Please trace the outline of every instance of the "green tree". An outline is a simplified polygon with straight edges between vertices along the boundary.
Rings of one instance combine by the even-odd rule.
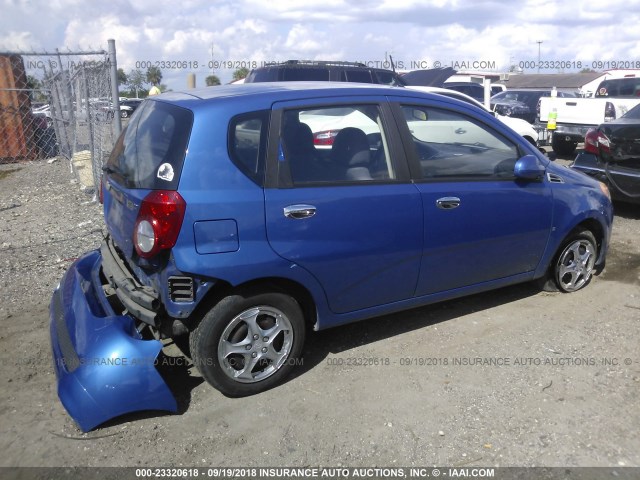
[[[221,82],[218,76],[214,75],[210,75],[205,78],[205,82],[207,86],[212,86],[221,85]]]
[[[233,77],[232,77],[234,81],[239,80],[245,78],[249,74],[249,70],[247,68],[243,67],[238,69],[233,72]]]
[[[27,75],[27,77],[26,88],[34,90],[42,88],[42,84],[40,80],[37,78],[31,75]]]
[[[31,101],[43,102],[46,101],[46,96],[42,90],[43,86],[41,81],[37,78],[31,75],[27,75],[26,88],[30,90],[28,93]]]
[[[128,83],[128,78],[126,74],[122,68],[118,68],[117,73],[118,86],[119,85],[127,85]]]
[[[149,67],[146,73],[146,78],[147,82],[156,85],[160,85],[162,78],[162,73],[160,69],[156,66],[152,66],[150,67]]]
[[[139,94],[141,90],[144,91],[147,83],[145,75],[142,71],[138,70],[133,70],[127,75],[128,81],[128,85],[132,93],[135,92],[135,97],[140,98]]]

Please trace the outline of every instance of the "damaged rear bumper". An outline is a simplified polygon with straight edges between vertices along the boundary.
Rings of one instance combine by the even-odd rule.
[[[137,330],[134,319],[127,315],[115,315],[102,288],[100,278],[101,256],[99,251],[92,251],[77,260],[68,270],[53,295],[50,307],[50,330],[54,367],[57,378],[59,398],[67,411],[83,431],[88,431],[108,420],[126,413],[142,410],[158,410],[177,411],[176,400],[155,367],[155,362],[163,346],[159,340],[145,340]]]

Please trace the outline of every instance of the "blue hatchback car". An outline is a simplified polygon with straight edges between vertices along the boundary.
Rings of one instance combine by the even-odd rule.
[[[67,271],[51,301],[51,339],[61,402],[84,431],[118,415],[141,409],[176,410],[176,401],[156,369],[161,337],[188,335],[192,360],[207,381],[228,396],[244,396],[267,390],[285,379],[302,353],[305,333],[534,279],[568,293],[587,285],[594,271],[604,265],[612,223],[612,208],[607,187],[581,173],[551,163],[535,147],[486,112],[452,98],[395,87],[337,83],[288,83],[225,86],[157,96],[139,106],[117,142],[104,170],[102,190],[108,235],[100,249],[86,254]]]

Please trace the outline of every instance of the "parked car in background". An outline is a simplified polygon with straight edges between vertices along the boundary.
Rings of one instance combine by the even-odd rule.
[[[361,63],[333,61],[312,61],[291,60],[280,63],[276,63],[253,69],[244,80],[244,83],[254,83],[284,81],[327,81],[367,83],[391,85],[404,85],[405,83],[398,74],[391,70],[369,67]]]
[[[512,284],[538,280],[548,288],[570,293],[585,287],[606,258],[612,222],[612,208],[606,185],[550,161],[531,144],[487,112],[446,96],[387,86],[320,82],[231,85],[169,93],[146,100],[122,132],[103,170],[102,189],[107,235],[99,250],[88,252],[72,264],[53,295],[50,310],[50,332],[60,400],[84,431],[118,415],[144,409],[177,411],[177,403],[153,364],[162,347],[157,336],[188,336],[190,355],[205,380],[228,396],[254,395],[282,383],[299,361],[307,333]],[[318,111],[325,130],[339,130],[328,148],[317,148],[309,122]],[[344,119],[355,115],[366,127],[367,133]]]
[[[122,112],[122,107],[131,107],[131,112],[127,111],[127,116],[130,116],[140,105],[143,101],[143,99],[131,98],[127,98],[119,101],[120,107]],[[127,117],[122,117],[125,118]]]
[[[558,99],[550,98],[542,98],[540,103],[539,116],[541,124],[546,124],[550,113],[555,111],[555,118],[556,127],[552,137],[552,146],[554,151],[561,155],[571,155],[575,150],[578,143],[584,141],[586,133],[604,123],[621,117],[634,107],[640,103],[640,77],[629,77],[604,80],[599,86],[593,98]]]
[[[485,85],[473,82],[445,82],[442,87],[463,93],[482,103],[484,102],[484,86]],[[491,85],[491,95],[494,95],[505,90],[503,85]]]
[[[634,203],[640,203],[640,105],[638,105],[619,118],[602,124],[586,133],[584,145],[584,151],[578,154],[571,167],[587,174],[609,185],[613,197],[618,200]]]
[[[551,96],[551,90],[510,89],[499,93],[491,97],[490,106],[491,109],[502,115],[523,119],[532,124],[536,123],[537,116],[540,98]],[[567,92],[557,92],[558,97],[563,98],[575,98],[575,95]]]
[[[104,101],[96,101],[91,103],[92,113],[95,114],[98,119],[102,121],[109,121],[113,119],[115,112],[115,108],[112,102],[108,101]],[[128,105],[120,104],[119,109],[121,118],[128,118],[133,114],[134,108]]]

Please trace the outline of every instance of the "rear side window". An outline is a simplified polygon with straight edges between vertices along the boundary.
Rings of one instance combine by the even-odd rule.
[[[352,70],[348,69],[343,71],[341,81],[357,82],[362,83],[373,83],[371,72],[367,69],[362,69],[358,70],[354,69]]]
[[[240,170],[253,181],[259,185],[263,185],[267,134],[269,111],[259,111],[245,114],[234,117],[230,122],[228,146],[231,159]]]
[[[252,70],[245,80],[245,83],[272,82],[278,81],[278,68],[263,68],[259,69]]]
[[[177,188],[186,152],[193,121],[192,111],[158,101],[147,101],[144,105],[137,109],[128,125],[120,136],[107,163],[107,171],[113,178],[127,188],[176,190]]]

